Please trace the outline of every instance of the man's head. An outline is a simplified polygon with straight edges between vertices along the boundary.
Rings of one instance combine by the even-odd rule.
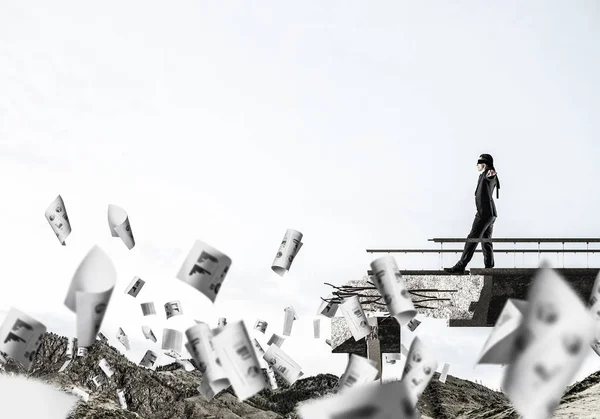
[[[477,170],[481,172],[481,171],[493,168],[493,157],[489,154],[482,154],[481,156],[480,154],[477,164]]]

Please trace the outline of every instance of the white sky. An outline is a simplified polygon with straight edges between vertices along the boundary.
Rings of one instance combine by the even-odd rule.
[[[3,226],[0,309],[15,306],[44,322],[52,331],[69,336],[75,333],[75,318],[62,303],[77,264],[95,243],[109,253],[120,276],[102,329],[116,346],[115,330],[122,325],[135,347],[127,356],[138,362],[146,348],[158,348],[142,338],[141,324],[150,324],[161,341],[161,326],[184,329],[198,319],[216,325],[217,317],[244,318],[250,328],[257,317],[269,320],[268,335],[282,332],[283,308],[293,304],[300,317],[283,349],[303,366],[306,375],[344,372],[346,355],[331,355],[325,341],[312,339],[312,321],[321,297],[330,291],[322,282],[342,283],[363,277],[371,259],[365,248],[433,246],[426,239],[467,235],[475,213],[476,159],[481,152],[493,154],[501,183],[495,237],[597,237],[600,198],[597,192],[600,122],[600,5],[596,2],[442,2],[259,2],[104,2],[95,7],[78,1],[0,4],[0,172],[5,203],[0,209]],[[502,368],[472,365],[491,329],[447,329],[444,321],[424,321],[416,333],[437,352],[440,364],[451,363],[450,374],[499,387]],[[194,240],[204,240],[233,258],[233,265],[215,304],[174,278]],[[303,231],[305,244],[289,274],[280,279],[269,267],[286,228]],[[62,248],[42,214],[58,193],[62,194],[74,230]],[[109,233],[105,212],[110,202],[127,210],[138,245],[131,251]],[[186,316],[166,321],[143,319],[138,303],[153,300],[160,312],[165,301],[180,299]],[[439,269],[437,254],[425,256],[397,256],[401,269]],[[136,301],[122,292],[135,274],[148,282]],[[578,379],[600,368],[600,361],[591,351]],[[538,255],[517,256],[517,266],[536,267]],[[567,255],[564,266],[586,266],[585,255]],[[496,267],[513,266],[512,255],[496,254]],[[477,253],[469,267],[482,267],[482,255]],[[385,372],[388,377],[402,371],[399,363]],[[445,267],[453,264],[459,255],[446,254]],[[590,266],[600,265],[598,255],[589,257]],[[405,345],[409,346],[413,334],[404,330]]]

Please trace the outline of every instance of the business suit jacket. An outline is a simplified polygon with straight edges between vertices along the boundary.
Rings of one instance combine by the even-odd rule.
[[[482,218],[493,217],[491,216],[497,217],[497,213],[493,197],[493,191],[495,187],[499,186],[497,176],[495,175],[488,177],[487,174],[489,169],[485,169],[479,177],[477,187],[475,193],[475,197],[477,212]]]

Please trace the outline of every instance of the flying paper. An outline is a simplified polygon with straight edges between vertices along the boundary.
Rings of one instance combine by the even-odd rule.
[[[257,319],[255,325],[254,324],[254,329],[264,334],[265,333],[268,326],[268,324],[267,322],[263,320]]]
[[[414,318],[410,320],[407,325],[408,329],[412,332],[419,326],[421,322],[415,318]]]
[[[153,351],[149,350],[147,350],[147,351],[138,365],[147,368],[152,368],[154,365],[158,357],[158,354]]]
[[[112,377],[113,373],[114,375],[114,371],[113,369],[110,365],[104,358],[99,361],[99,366],[108,378]]]
[[[67,358],[73,358],[74,352],[75,339],[73,338],[68,338],[66,353]]]
[[[373,281],[378,291],[381,295],[390,313],[398,322],[402,326],[407,325],[407,323],[417,315],[417,313],[405,283],[400,273],[394,257],[391,255],[386,255],[375,260],[371,263],[371,267],[373,274]]]
[[[273,271],[282,276],[290,269],[292,262],[298,253],[303,244],[301,241],[303,236],[300,232],[292,229],[288,229],[285,234],[281,244],[271,267]]]
[[[512,359],[514,342],[517,335],[516,333],[523,319],[524,314],[528,306],[528,301],[512,299],[508,299],[497,321],[480,354],[477,364],[506,364],[510,363]]]
[[[273,369],[270,365],[268,365],[267,370],[267,376],[269,383],[270,386],[272,390],[276,390],[278,387],[277,381],[276,380],[275,373]]]
[[[157,314],[156,313],[155,307],[153,302],[148,302],[146,303],[141,303],[141,308],[144,316],[153,315]]]
[[[319,337],[320,339],[320,319],[315,319],[313,320],[314,338],[318,339]]]
[[[247,329],[243,321],[241,321],[230,324],[217,335],[212,340],[216,353],[239,400],[243,401],[257,393],[267,386],[259,361],[252,346]]]
[[[180,358],[181,355],[176,351],[172,349],[171,349],[164,352],[165,354],[166,355],[172,358],[176,359]]]
[[[412,341],[403,372],[402,381],[406,382],[409,389],[415,396],[418,399],[431,380],[437,368],[438,364],[433,353],[426,347],[418,336]]]
[[[330,301],[333,299],[333,294],[330,294],[327,299],[330,302],[324,301],[322,301],[317,311],[317,315],[322,315],[329,318],[333,318],[335,315],[339,307],[339,304]]]
[[[267,373],[267,378],[270,386],[272,390],[278,389],[278,385],[275,377],[275,373],[270,365],[263,358],[266,353],[258,339],[254,338],[252,342],[254,346],[256,355],[260,362],[261,361],[266,365]]]
[[[108,221],[110,232],[113,237],[120,237],[130,251],[135,246],[135,242],[128,217],[127,213],[120,207],[110,204],[108,207]]]
[[[116,336],[118,340],[126,349],[127,352],[131,349],[128,337],[122,328],[119,328],[117,332]]]
[[[99,331],[117,279],[115,267],[110,259],[98,246],[94,246],[85,257],[77,269],[73,277],[64,302],[65,306],[76,314],[76,334],[79,347],[88,347],[93,344]]]
[[[213,396],[223,390],[229,387],[229,382],[226,372],[218,358],[212,342],[213,334],[209,326],[204,323],[199,323],[186,330],[186,334],[189,344],[188,350],[199,367],[199,371],[203,374],[204,387],[210,387]],[[205,391],[200,393],[209,401],[211,400],[206,397],[211,394]]]
[[[99,375],[97,375],[92,378],[92,381],[96,387],[97,388],[104,384],[106,381],[106,380],[105,376]]]
[[[263,359],[270,365],[274,372],[282,378],[290,385],[291,385],[300,377],[301,369],[300,365],[295,362],[292,358],[276,345],[271,345],[267,351],[263,356]]]
[[[58,372],[62,372],[71,364],[72,360],[73,359],[67,359],[63,364],[59,370]]]
[[[183,314],[180,301],[178,300],[176,301],[167,302],[164,306],[165,311],[167,320],[174,316],[181,315]]]
[[[103,342],[107,344],[109,343],[108,338],[101,332],[100,331],[97,335],[97,339],[98,339]]]
[[[396,362],[396,361],[401,360],[401,354],[399,353],[385,353],[384,356],[386,363],[393,364],[397,363]]]
[[[360,340],[370,334],[373,328],[369,325],[364,311],[359,301],[358,296],[354,296],[346,299],[340,307],[345,318],[349,329],[356,341]]]
[[[152,340],[155,344],[157,341],[157,339],[154,334],[150,327],[146,326],[142,326],[142,331],[146,339]]]
[[[117,392],[117,394],[119,402],[121,409],[127,409],[127,405],[126,401],[125,394],[124,390],[118,389]]]
[[[214,302],[232,262],[228,256],[214,248],[203,242],[198,240],[194,245],[188,254],[177,276],[177,278],[193,287]]]
[[[168,350],[170,351],[165,352],[165,354],[175,359],[175,362],[180,365],[188,372],[192,371],[195,369],[194,367],[189,361],[182,359],[180,354],[173,350]],[[188,351],[189,352],[193,351],[193,349],[189,344],[188,342],[185,346]]]
[[[279,347],[281,347],[284,341],[285,341],[285,337],[280,336],[276,334],[272,334],[272,335],[267,344],[268,345],[275,345]]]
[[[45,212],[45,217],[51,226],[59,241],[63,246],[67,245],[65,241],[71,232],[71,228],[67,213],[62,197],[58,195],[47,208]]]
[[[291,307],[286,307],[284,310],[285,315],[284,316],[284,324],[283,335],[286,336],[290,336],[293,323],[293,321],[298,319],[297,315],[293,307],[289,306]]]
[[[376,362],[355,354],[351,354],[345,371],[341,377],[334,391],[337,393],[344,391],[355,386],[360,386],[374,381],[379,373]]]
[[[442,372],[439,379],[440,382],[445,383],[446,381],[446,380],[450,365],[446,363],[445,363],[443,367]]]
[[[174,350],[179,353],[181,353],[182,348],[183,334],[176,330],[164,328],[163,330],[162,347],[163,350]]]
[[[46,326],[28,315],[14,308],[11,308],[4,320],[0,329],[0,354],[10,357],[17,362],[22,365],[25,369],[29,370],[40,346],[46,330]]]
[[[557,272],[549,268],[545,261],[536,274],[528,290],[528,304],[514,341],[512,362],[506,366],[502,387],[515,408],[525,419],[549,419],[559,404],[565,389],[579,369],[587,354],[587,348],[594,339],[596,326],[594,319],[579,297]]]
[[[133,280],[131,282],[128,286],[125,291],[125,293],[135,298],[139,293],[145,284],[145,280],[144,282],[140,277],[134,276]]]
[[[264,356],[265,352],[260,343],[255,337],[252,342],[256,350],[257,357],[260,359],[261,358]]]

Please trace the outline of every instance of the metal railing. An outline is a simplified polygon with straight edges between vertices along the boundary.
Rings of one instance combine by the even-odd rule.
[[[443,253],[462,253],[464,249],[443,249],[443,243],[489,242],[504,243],[513,243],[516,247],[516,243],[538,243],[538,249],[494,249],[495,252],[513,253],[513,264],[516,269],[516,253],[524,253],[538,253],[538,264],[540,260],[541,253],[557,253],[557,260],[560,253],[563,253],[563,269],[564,267],[564,253],[586,253],[586,264],[589,269],[589,253],[600,253],[600,249],[589,249],[589,243],[600,243],[600,238],[488,238],[435,238],[427,240],[440,244],[440,249],[367,249],[367,252],[372,254],[377,253],[440,253],[440,268],[443,269]],[[540,249],[540,243],[562,243],[562,249]],[[586,249],[564,249],[564,243],[586,243]],[[476,249],[475,252],[480,253],[482,249]]]

